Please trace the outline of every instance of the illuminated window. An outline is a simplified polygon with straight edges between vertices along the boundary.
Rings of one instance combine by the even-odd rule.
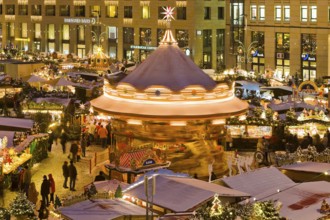
[[[96,16],[97,17],[101,17],[101,9],[99,5],[95,5],[90,7],[91,11],[91,13],[90,13],[92,17]]]
[[[284,6],[284,21],[290,21],[290,6]]]
[[[55,43],[53,42],[48,42],[48,50],[51,54],[52,53],[55,51]]]
[[[117,39],[117,27],[113,26],[109,26],[108,28],[109,32],[108,32],[109,34],[108,38],[111,39]]]
[[[306,6],[301,6],[301,21],[303,22],[307,22],[308,18],[308,7]]]
[[[282,7],[280,5],[276,5],[278,6],[275,6],[275,21],[281,21],[282,19]]]
[[[48,24],[48,39],[50,40],[54,40],[55,38],[55,25],[53,24]]]
[[[27,38],[28,37],[27,30],[27,23],[21,23],[21,37],[23,38]]]
[[[142,6],[142,18],[145,19],[149,19],[150,17],[150,7],[148,6]]]
[[[40,39],[41,37],[41,24],[39,23],[35,23],[34,28],[35,29],[34,32],[35,33],[34,36],[36,39]]]
[[[70,44],[68,43],[63,43],[62,46],[62,50],[64,54],[69,54],[70,46]]]
[[[15,25],[12,21],[12,23],[8,23],[9,25],[9,35],[10,37],[14,37],[15,35]]]
[[[256,20],[257,18],[257,6],[255,5],[251,5],[250,19],[252,20]]]
[[[107,6],[106,9],[106,16],[110,18],[117,18],[118,16],[118,7],[114,5],[109,5],[111,6]]]
[[[85,26],[83,25],[79,25],[77,29],[77,38],[78,42],[82,42],[85,41]]]
[[[63,24],[62,28],[63,28],[62,32],[62,36],[63,40],[69,40],[70,38],[70,34],[69,25],[67,24]]]
[[[310,21],[312,22],[316,22],[317,20],[317,6],[310,6]]]
[[[263,6],[259,6],[259,20],[264,21],[265,19],[265,6],[261,5]]]

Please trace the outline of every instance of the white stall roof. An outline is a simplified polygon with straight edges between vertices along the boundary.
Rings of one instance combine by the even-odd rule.
[[[310,162],[301,162],[303,163],[299,163],[287,165],[280,167],[280,169],[296,171],[306,172],[319,173],[330,172],[330,164],[328,163]]]
[[[33,120],[29,119],[14,118],[6,117],[0,117],[0,127],[20,128],[25,129],[29,129],[33,128]]]

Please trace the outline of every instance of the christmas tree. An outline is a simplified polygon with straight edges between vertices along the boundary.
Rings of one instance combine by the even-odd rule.
[[[215,194],[214,197],[212,204],[211,211],[210,209],[210,214],[211,216],[220,215],[222,214],[222,207],[221,202],[218,197],[218,194]]]
[[[34,210],[34,204],[28,200],[25,194],[23,193],[19,193],[12,203],[10,203],[10,209],[9,207],[10,213],[16,217],[25,217],[25,219],[28,219],[28,217],[32,217],[31,218],[35,217]]]
[[[115,198],[122,198],[123,196],[122,190],[120,185],[119,184],[115,192]]]
[[[0,210],[0,219],[9,220],[10,218],[10,212],[6,209],[1,207]]]
[[[279,211],[275,206],[275,205],[274,201],[263,201],[261,202],[255,203],[254,208],[254,212],[255,218],[253,219],[260,220],[278,220],[280,217]]]

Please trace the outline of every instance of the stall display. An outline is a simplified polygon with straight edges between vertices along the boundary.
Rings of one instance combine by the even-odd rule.
[[[246,131],[246,126],[244,125],[227,125],[227,130],[230,130],[230,133],[232,137],[240,137],[244,135]]]
[[[272,136],[272,127],[270,126],[266,126],[248,125],[227,125],[227,129],[230,130],[231,134],[232,137],[235,138],[239,137],[248,138],[260,138],[265,136],[268,137]]]

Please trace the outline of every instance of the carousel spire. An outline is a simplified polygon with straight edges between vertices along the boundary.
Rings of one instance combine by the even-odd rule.
[[[174,44],[177,45],[177,42],[173,35],[171,30],[170,27],[171,21],[174,20],[173,13],[174,15],[174,9],[176,8],[168,7],[163,7],[164,11],[164,12],[161,13],[164,14],[164,18],[162,19],[166,20],[167,24],[166,26],[167,26],[165,33],[162,40],[161,40],[160,44],[163,45],[170,45]]]

